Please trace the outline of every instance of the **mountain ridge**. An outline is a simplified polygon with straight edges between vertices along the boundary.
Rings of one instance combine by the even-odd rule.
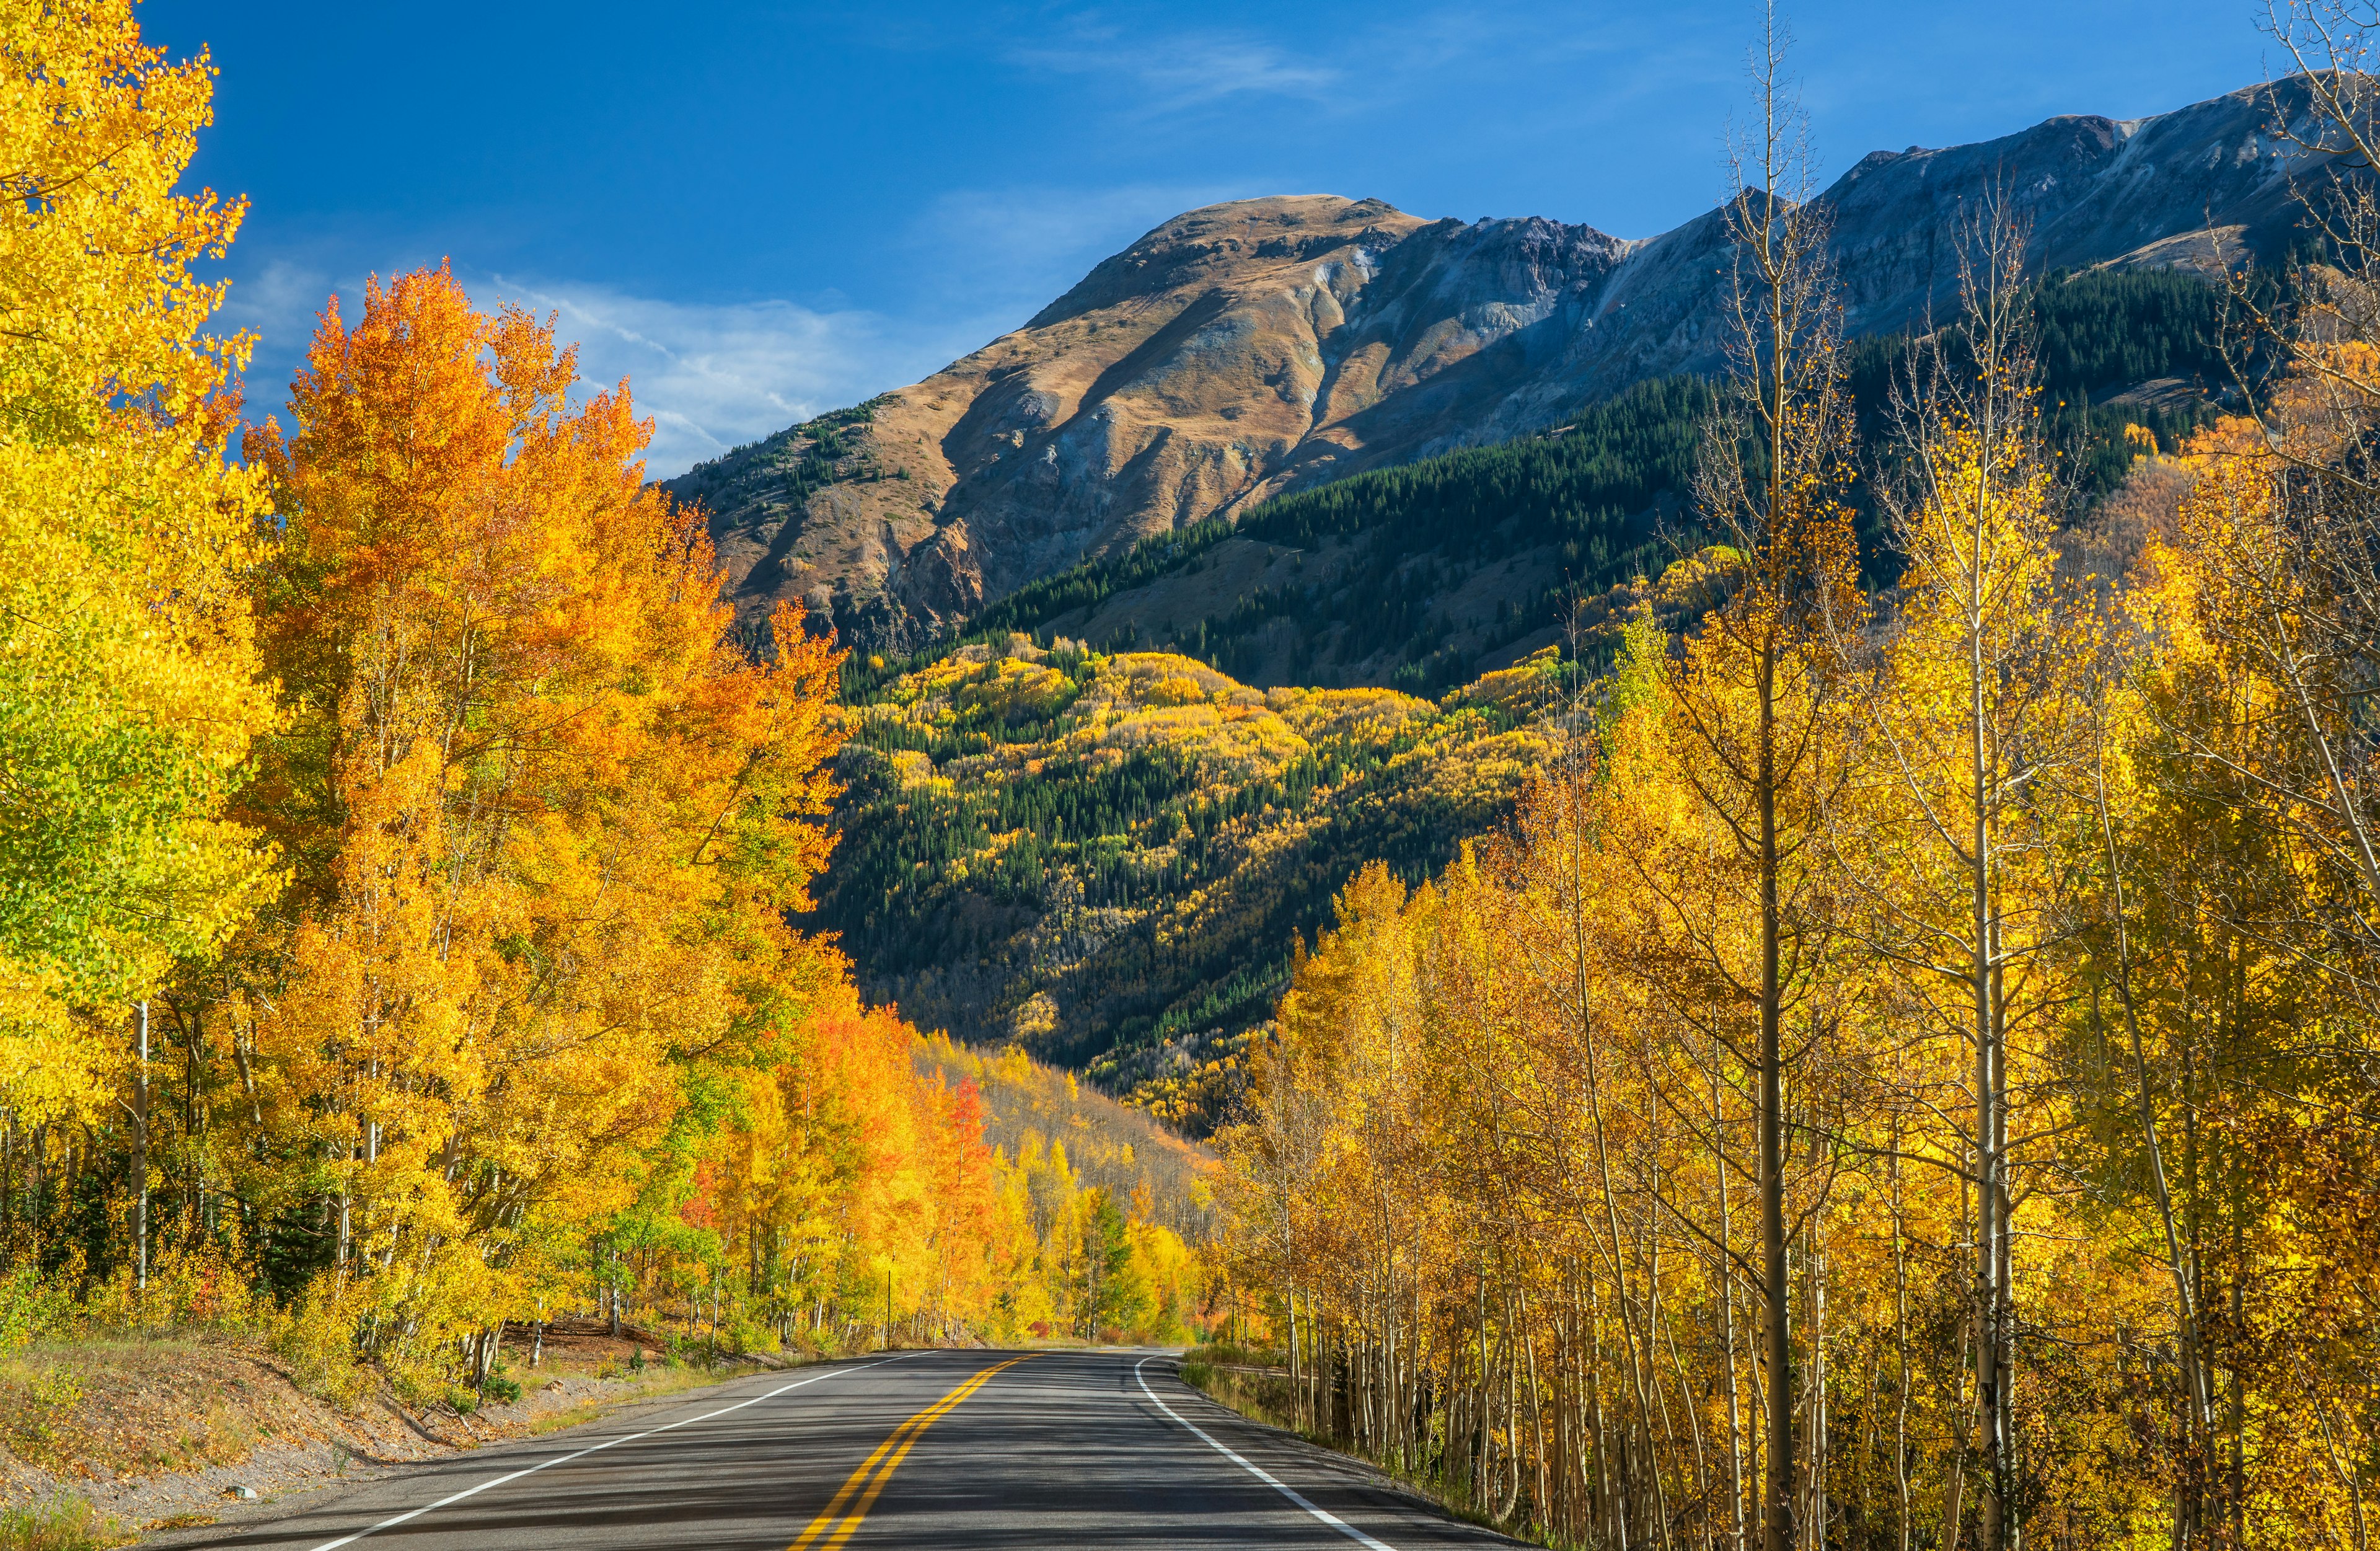
[[[919,383],[732,453],[665,484],[705,504],[738,614],[755,621],[788,595],[804,599],[816,625],[868,652],[914,650],[1031,581],[1153,537],[1350,474],[1538,432],[1648,377],[1714,371],[1724,345],[1717,304],[1728,267],[1723,211],[1641,240],[1539,217],[1429,221],[1377,201],[1301,194],[1233,202],[1178,214],[1101,263],[1024,324]],[[1994,188],[2032,227],[2028,270],[2161,267],[2277,252],[2294,239],[2296,178],[2313,169],[2272,121],[2304,115],[2303,83],[2284,80],[2135,120],[2071,114],[1976,145],[1870,153],[1817,196],[1834,213],[1833,256],[1853,335],[1884,333],[1946,311],[1955,287],[1957,223]]]

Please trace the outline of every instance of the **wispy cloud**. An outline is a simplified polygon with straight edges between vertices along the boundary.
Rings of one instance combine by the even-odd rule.
[[[905,243],[941,282],[944,307],[905,318],[866,309],[772,299],[710,304],[661,300],[600,284],[495,277],[467,282],[481,306],[505,301],[556,314],[560,336],[578,343],[580,379],[593,388],[628,378],[639,410],[656,421],[648,467],[654,477],[666,476],[820,412],[915,382],[1018,324],[1105,256],[1179,211],[1244,191],[1224,187],[1137,185],[1089,191],[1033,188],[959,191],[941,196],[911,228]]]
[[[656,423],[647,465],[653,477],[669,477],[720,453],[813,416],[927,375],[965,348],[952,331],[917,328],[860,309],[820,310],[777,299],[712,305],[660,300],[598,285],[560,282],[525,283],[500,276],[471,288],[482,305],[500,299],[556,314],[559,335],[578,344],[580,380],[590,387],[606,387],[626,377],[639,410]]]
[[[950,190],[925,202],[892,234],[880,260],[914,280],[911,305],[852,305],[832,292],[714,302],[659,298],[607,281],[455,267],[477,306],[511,303],[556,317],[558,336],[577,345],[583,390],[596,392],[628,378],[638,413],[655,421],[647,470],[660,479],[821,412],[917,381],[1023,323],[1105,257],[1173,214],[1202,204],[1271,189],[1253,185],[1150,182],[1074,189],[1034,184]],[[277,413],[328,298],[337,295],[350,322],[360,312],[367,267],[387,276],[439,259],[382,243],[369,266],[357,263],[358,243],[327,241],[277,256],[237,275],[219,323],[260,336],[249,374],[251,416]]]
[[[931,201],[907,230],[904,246],[919,254],[936,251],[963,256],[972,289],[1015,312],[1000,326],[1013,327],[1081,278],[1094,264],[1177,214],[1216,202],[1274,191],[1259,185],[1218,182],[1203,184],[1143,183],[1088,189],[1030,185],[951,190]]]
[[[560,339],[577,343],[582,388],[601,391],[627,378],[639,413],[654,421],[654,437],[646,459],[650,477],[667,478],[711,457],[822,412],[921,378],[990,336],[983,323],[897,319],[863,309],[771,299],[710,304],[655,299],[601,284],[465,274],[466,287],[481,309],[510,303],[555,317]],[[251,416],[275,412],[329,297],[336,293],[351,321],[362,303],[363,275],[337,276],[303,263],[277,260],[236,283],[219,320],[225,329],[252,332],[260,341],[249,372]]]
[[[1126,36],[1111,28],[1079,25],[1064,41],[1046,45],[1011,49],[1007,56],[1013,64],[1066,74],[1097,76],[1129,84],[1139,93],[1141,108],[1156,111],[1176,111],[1242,96],[1290,97],[1319,102],[1329,98],[1344,79],[1339,68],[1306,59],[1264,38],[1247,34],[1181,32],[1149,36]]]
[[[311,265],[277,258],[233,283],[216,322],[225,329],[249,332],[259,336],[264,348],[276,351],[287,345],[301,349],[334,286],[328,275]]]

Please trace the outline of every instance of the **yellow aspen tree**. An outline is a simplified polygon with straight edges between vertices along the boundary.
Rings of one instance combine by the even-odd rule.
[[[2018,1539],[2010,1395],[2014,1381],[2017,1166],[2043,1159],[2063,1117],[2043,1103],[2045,1063],[2067,991],[2057,871],[2063,834],[2078,821],[2085,727],[2082,673],[2092,656],[2088,612],[2056,596],[2057,488],[2041,434],[2022,265],[2025,236],[1996,204],[1975,216],[1962,264],[1963,322],[1915,355],[1899,406],[1902,464],[1882,489],[1894,536],[1906,564],[1879,653],[1874,765],[1892,794],[1845,840],[1846,875],[1857,880],[1873,947],[1907,970],[1945,982],[1941,995],[1920,997],[1942,1035],[1964,1044],[1969,1120],[1933,1163],[1965,1179],[1973,1191],[1974,1400],[1981,1468],[1981,1544],[1995,1550]],[[1954,1472],[1944,1533],[1958,1533],[1961,1476]]]
[[[2176,1535],[2206,1544],[2270,1515],[2323,1515],[2369,1538],[2368,1485],[2355,1464],[2374,1430],[2347,1374],[2371,1361],[2368,1326],[2345,1314],[2340,1293],[2373,1275],[2369,1239],[2351,1226],[2373,1215],[2370,1071],[2374,901],[2360,857],[2373,809],[2362,726],[2364,656],[2352,639],[2363,611],[2321,549],[2347,544],[2355,492],[2325,487],[2342,451],[2338,378],[2372,372],[2365,346],[2313,344],[2263,407],[2264,421],[2225,417],[2180,460],[2193,478],[2170,531],[2149,544],[2132,596],[2144,646],[2117,767],[2137,789],[2110,847],[2131,863],[2129,1020],[2143,1129],[2168,1117],[2171,1278],[2195,1349],[2184,1400],[2190,1425],[2175,1488]]]
[[[2122,1096],[2135,1124],[2107,1141],[2108,1152],[2143,1180],[2154,1237],[2136,1252],[2159,1264],[2170,1288],[2181,1435],[2168,1454],[2175,1543],[2198,1545],[2205,1535],[2215,1423],[2214,1379],[2204,1316],[2204,1269],[2190,1230],[2196,1167],[2197,1115],[2177,1123],[2174,1091],[2183,1088],[2182,1107],[2196,1108],[2182,1073],[2198,1069],[2197,1012],[2211,958],[2228,962],[2233,949],[2209,923],[2272,898],[2270,834],[2253,802],[2195,772],[2157,728],[2185,721],[2210,731],[2203,655],[2190,648],[2188,620],[2176,617],[2175,569],[2164,541],[2153,542],[2130,583],[2129,608],[2113,620],[2089,683],[2089,804],[2101,901],[2089,966],[2113,1005],[2104,1021],[2095,995],[2092,1021],[2112,1023],[2130,1092]],[[2238,1031],[2252,1021],[2233,1013],[2213,1020]],[[2211,899],[2227,901],[2228,910],[2208,910]]]
[[[1708,1001],[1742,1009],[1751,1025],[1735,1052],[1755,1074],[1761,1335],[1758,1362],[1767,1390],[1756,1521],[1764,1551],[1784,1551],[1799,1543],[1788,1229],[1789,1024],[1804,1013],[1793,1044],[1807,1048],[1826,1022],[1812,996],[1827,989],[1826,858],[1820,841],[1829,795],[1841,783],[1831,635],[1853,626],[1861,605],[1851,514],[1837,497],[1849,481],[1850,404],[1843,390],[1840,312],[1826,258],[1826,213],[1815,202],[1805,121],[1786,85],[1786,35],[1772,6],[1753,59],[1757,124],[1735,159],[1737,188],[1726,209],[1735,262],[1726,407],[1704,431],[1695,514],[1724,547],[1711,556],[1712,606],[1672,662],[1668,698],[1679,771],[1722,843],[1714,856],[1735,877],[1729,909],[1748,927],[1748,958],[1682,920],[1676,936],[1704,972]]]
[[[118,1035],[176,959],[207,955],[261,898],[269,871],[252,836],[222,817],[239,765],[269,716],[243,585],[257,551],[260,481],[223,458],[237,407],[226,380],[246,360],[247,340],[206,334],[225,286],[195,279],[190,265],[224,252],[245,207],[177,188],[212,115],[212,68],[204,55],[177,65],[141,40],[129,0],[14,1],[0,9],[0,156],[9,192],[0,220],[0,1102],[27,1121],[92,1113],[126,1056]]]

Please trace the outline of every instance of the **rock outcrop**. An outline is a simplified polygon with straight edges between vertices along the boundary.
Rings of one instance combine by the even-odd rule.
[[[697,468],[669,488],[706,503],[740,615],[754,618],[793,595],[863,650],[907,650],[1032,579],[1283,491],[1449,448],[1529,434],[1650,375],[1712,371],[1721,360],[1730,260],[1725,218],[1717,211],[1644,242],[1542,219],[1429,222],[1374,201],[1310,194],[1236,202],[1178,215],[1109,259],[1029,322],[919,384]],[[2273,123],[2304,113],[2302,87],[2283,81],[2138,121],[2069,116],[1981,145],[1869,154],[1823,194],[1849,325],[1858,334],[1903,328],[1954,309],[1961,226],[1993,196],[2028,223],[2032,269],[2203,263],[2285,249],[2297,236],[2296,187],[2319,175]]]

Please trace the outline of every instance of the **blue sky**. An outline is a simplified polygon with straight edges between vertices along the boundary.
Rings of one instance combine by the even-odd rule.
[[[1647,237],[1712,206],[1722,187],[1726,119],[1744,102],[1743,53],[1756,18],[1748,0],[1441,5],[1402,0],[1123,5],[869,3],[832,6],[515,0],[364,7],[270,0],[145,0],[145,32],[181,55],[207,45],[220,70],[217,127],[203,141],[195,177],[254,204],[231,262],[231,321],[262,336],[249,380],[253,413],[275,408],[326,294],[358,292],[363,275],[451,259],[476,296],[557,310],[590,379],[629,377],[658,427],[650,468],[664,475],[813,413],[907,383],[1021,322],[1099,259],[1183,208],[1274,191],[1373,196],[1426,217],[1538,214]],[[2263,79],[2269,51],[2246,0],[1995,0],[1990,6],[1840,0],[1792,8],[1796,67],[1828,178],[1872,149],[1986,140],[2059,113],[2155,114]]]

